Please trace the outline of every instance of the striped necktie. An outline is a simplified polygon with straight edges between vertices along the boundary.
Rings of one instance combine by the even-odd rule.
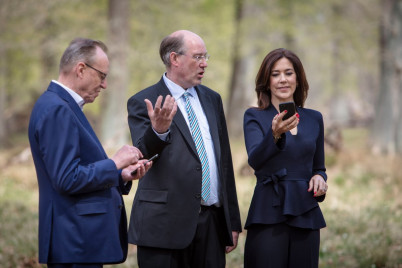
[[[202,167],[202,184],[201,195],[202,199],[206,202],[210,195],[210,175],[208,159],[205,148],[197,118],[193,109],[191,105],[188,92],[185,92],[183,95],[185,102],[185,106],[188,118],[190,124],[190,128],[193,140],[194,140],[197,152],[201,161]]]

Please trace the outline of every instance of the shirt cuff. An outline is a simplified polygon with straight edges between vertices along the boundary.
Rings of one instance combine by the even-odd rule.
[[[152,128],[154,132],[161,140],[166,141],[168,136],[170,132],[170,130],[167,131],[167,132],[160,134],[157,132]]]

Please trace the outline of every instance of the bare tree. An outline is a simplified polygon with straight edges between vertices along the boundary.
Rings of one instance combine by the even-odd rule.
[[[381,55],[380,86],[379,94],[377,102],[375,116],[372,129],[373,148],[375,152],[382,152],[391,154],[397,153],[402,154],[402,61],[402,4],[400,0],[383,0],[383,5],[382,18],[380,28],[381,35],[380,44]]]
[[[102,138],[106,147],[115,146],[120,146],[127,142],[127,121],[126,102],[127,98],[126,94],[129,82],[129,73],[127,60],[129,51],[129,38],[130,0],[109,0],[109,36],[108,41],[110,65],[110,69],[108,77],[108,90],[105,91],[104,101],[105,107],[102,118]]]
[[[4,60],[0,60],[0,148],[2,148],[5,144],[6,132],[5,115],[4,113],[6,105],[5,106],[6,93],[5,84],[4,80],[6,76],[5,73],[5,62]],[[4,48],[0,47],[0,59],[4,59],[5,57]]]
[[[329,114],[329,118],[331,123],[337,125],[346,125],[350,119],[347,107],[348,108],[347,104],[346,97],[342,89],[341,83],[342,75],[342,70],[344,67],[344,60],[342,60],[342,39],[344,37],[338,24],[339,18],[341,18],[344,11],[342,10],[343,4],[338,2],[334,2],[331,6],[331,18],[330,28],[333,34],[331,42],[331,87],[332,85],[331,94],[331,100],[330,104],[331,108],[331,113]]]
[[[226,112],[229,131],[231,137],[236,138],[242,137],[243,131],[243,126],[242,122],[243,114],[248,105],[255,99],[255,94],[252,94],[254,86],[251,79],[250,79],[255,59],[255,51],[246,44],[250,43],[246,41],[250,36],[250,31],[248,31],[246,27],[247,23],[244,19],[246,11],[245,0],[236,0],[235,5],[236,5],[235,24],[235,33],[233,47],[233,66],[229,91],[229,99],[227,113]]]

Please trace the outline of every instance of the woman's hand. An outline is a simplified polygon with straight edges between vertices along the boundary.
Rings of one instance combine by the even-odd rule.
[[[274,137],[278,137],[284,133],[294,128],[298,125],[299,121],[299,117],[298,113],[295,114],[289,118],[283,121],[282,119],[287,112],[288,111],[282,111],[284,112],[278,114],[273,118],[272,125],[272,129],[273,135]]]
[[[314,191],[314,197],[317,197],[326,194],[328,187],[327,183],[325,181],[322,176],[318,175],[314,175],[310,180],[309,185],[308,192]]]

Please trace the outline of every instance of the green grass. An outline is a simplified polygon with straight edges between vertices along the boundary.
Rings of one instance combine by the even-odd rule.
[[[401,193],[402,185],[401,158],[372,155],[367,148],[367,132],[363,129],[349,129],[343,131],[343,146],[340,152],[327,151],[327,161],[329,190],[326,199],[321,205],[327,224],[321,233],[320,267],[402,267],[402,197]],[[24,162],[14,162],[14,156],[19,150],[14,149],[0,152],[0,267],[41,267],[37,262],[37,247],[38,197],[35,171],[31,159]],[[236,176],[237,189],[243,225],[246,218],[249,204],[254,190],[255,180],[251,170],[247,167],[247,158],[243,142],[235,141],[231,143]],[[242,267],[246,231],[240,235],[238,248],[227,256],[227,267],[232,268]],[[127,262],[111,267],[136,267],[136,247],[130,244]],[[128,214],[130,213],[136,185],[134,185],[131,193],[124,197]]]

